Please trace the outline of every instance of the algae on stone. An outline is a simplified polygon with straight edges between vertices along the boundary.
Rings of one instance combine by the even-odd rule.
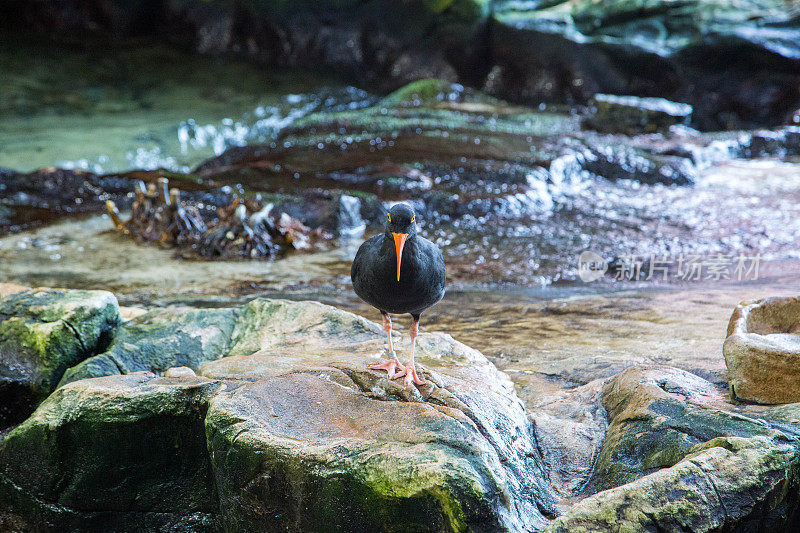
[[[87,291],[52,289],[27,289],[0,298],[0,404],[20,403],[20,397],[27,397],[19,407],[19,412],[9,413],[0,410],[0,427],[21,421],[20,416],[27,416],[36,404],[54,389],[66,369],[95,354],[107,346],[119,321],[119,306],[113,294],[103,291]]]
[[[117,374],[126,374],[142,370],[160,373],[171,367],[186,366],[197,371],[203,364],[228,354],[238,311],[231,309],[197,309],[177,307],[155,310],[142,314],[123,324],[118,328],[115,339],[105,352],[85,360],[65,372],[60,385],[80,379]]]

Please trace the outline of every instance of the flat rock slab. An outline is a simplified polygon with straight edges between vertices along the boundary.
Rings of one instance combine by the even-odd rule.
[[[738,305],[731,317],[723,350],[733,397],[745,401],[763,404],[775,404],[800,402],[800,297],[784,297],[745,302]]]

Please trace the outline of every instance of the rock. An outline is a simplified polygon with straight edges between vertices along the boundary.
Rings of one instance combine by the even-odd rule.
[[[434,106],[439,102],[463,102],[467,101],[489,103],[499,103],[496,99],[460,84],[440,79],[424,79],[409,84],[396,90],[381,100],[381,105],[388,107],[414,107],[423,105]]]
[[[0,515],[13,513],[35,529],[66,530],[135,530],[215,531],[218,499],[204,434],[204,419],[208,399],[220,386],[219,382],[201,378],[160,378],[142,373],[77,381],[60,388],[43,403],[32,416],[6,436],[0,449]]]
[[[10,35],[36,36],[61,41],[106,45],[144,34],[158,41],[205,54],[241,56],[269,66],[324,67],[358,83],[392,91],[407,82],[434,77],[485,88],[495,96],[534,106],[542,101],[586,104],[595,93],[627,94],[689,102],[695,109],[694,122],[705,130],[787,125],[800,104],[796,88],[800,79],[800,31],[795,13],[781,0],[743,0],[739,2],[693,2],[687,5],[668,0],[625,0],[608,4],[587,0],[523,2],[512,0],[416,0],[398,3],[386,0],[299,2],[235,0],[148,2],[125,2],[118,0],[65,0],[59,3],[15,1],[3,3],[0,20],[15,21],[7,29]]]
[[[192,377],[197,374],[191,368],[183,366],[178,367],[172,367],[168,369],[163,373],[164,377]]]
[[[536,398],[523,398],[526,407],[535,424],[537,443],[542,454],[551,484],[556,492],[563,498],[572,498],[582,495],[594,472],[597,460],[608,424],[606,418],[607,414],[600,400],[603,379],[597,379],[585,385],[567,389],[560,388],[556,392],[542,393]],[[515,380],[516,389],[520,389],[520,380]]]
[[[764,404],[791,403],[800,402],[800,297],[783,297],[744,302],[737,306],[731,317],[723,350],[729,378],[731,394],[735,399]]]
[[[595,488],[603,491],[584,499],[547,527],[547,531],[667,530],[714,531],[791,530],[799,524],[797,488],[799,484],[800,451],[795,441],[797,420],[792,413],[739,412],[727,401],[721,389],[687,372],[672,368],[671,367],[631,367],[610,380],[603,389],[603,404],[610,418],[593,482]],[[781,422],[781,418],[792,420],[792,427]]]
[[[590,103],[594,113],[584,118],[583,125],[601,132],[614,133],[625,133],[631,135],[642,133],[652,133],[668,131],[671,126],[681,124],[688,124],[693,109],[690,105],[673,102],[660,98],[643,98],[632,96],[618,96],[602,94],[595,94]]]
[[[81,379],[118,374],[126,374],[138,371],[164,372],[173,367],[180,366],[196,370],[204,364],[227,354],[231,344],[231,340],[237,316],[236,309],[199,309],[176,307],[155,310],[142,314],[122,324],[118,329],[114,340],[106,351],[82,361],[65,372],[59,386]]]
[[[687,457],[671,468],[660,470],[629,484],[599,493],[582,500],[546,528],[547,533],[579,533],[613,531],[688,531],[699,532],[724,531],[793,531],[798,527],[797,474],[798,451],[784,435],[771,438],[759,436],[751,438],[721,437],[699,446]]]
[[[145,25],[147,34],[165,42],[203,54],[236,56],[271,65],[330,69],[347,75],[353,80],[392,89],[408,81],[435,76],[480,78],[485,67],[478,62],[487,50],[489,0],[416,0],[400,3],[386,0],[299,2],[214,0],[206,2],[179,0],[163,3],[133,3],[117,0],[91,0],[84,2],[67,1],[56,5],[11,1],[4,9],[4,20],[16,20],[20,23],[8,30],[25,34],[36,34],[58,40],[101,43],[140,35]]]
[[[77,170],[48,168],[29,173],[0,170],[0,190],[3,194],[0,200],[0,206],[8,211],[4,216],[0,210],[0,235],[9,232],[16,232],[40,225],[66,215],[101,211],[104,207],[105,199],[111,198],[125,204],[125,196],[130,190],[127,180],[113,176],[98,176],[94,174]]]
[[[164,378],[143,372],[81,380],[63,385],[0,444],[0,516],[38,527],[61,529],[90,528],[96,524],[127,529],[319,530],[348,528],[358,531],[391,530],[540,530],[554,514],[554,499],[537,446],[534,429],[508,379],[480,354],[445,335],[424,333],[418,339],[419,367],[428,384],[412,391],[365,367],[383,356],[383,328],[360,317],[317,303],[256,299],[236,312],[227,356],[204,364],[196,378],[186,369],[167,369]],[[107,353],[117,353],[122,344],[160,361],[161,352],[149,347],[142,320],[159,318],[153,311],[120,326],[119,336]],[[166,318],[150,331],[164,336]],[[121,330],[138,323],[138,330]]]
[[[113,294],[103,291],[88,291],[53,289],[27,289],[0,297],[0,407],[0,428],[22,421],[32,411],[36,404],[53,390],[67,368],[105,349],[120,319],[118,303]]]
[[[314,529],[317,522],[339,525],[356,524],[359,530],[381,529],[405,516],[405,528],[442,529],[535,527],[553,513],[552,496],[547,485],[530,424],[509,380],[476,352],[442,334],[421,334],[418,340],[420,368],[430,381],[419,397],[375,372],[366,370],[365,361],[378,361],[382,354],[382,329],[373,322],[317,303],[257,300],[247,306],[231,353],[254,354],[230,356],[205,365],[199,374],[211,378],[256,381],[212,402],[208,417],[210,445],[220,488],[241,486],[241,479],[251,480],[246,489],[227,497],[221,489],[224,520],[238,517],[247,529],[265,528],[265,517],[277,514],[282,528],[301,523],[300,529]],[[253,453],[274,459],[256,464],[246,458]],[[243,514],[242,501],[264,503]]]
[[[800,80],[800,41],[797,20],[782,0],[678,4],[665,0],[636,0],[602,3],[586,0],[560,1],[528,4],[502,0],[494,3],[491,50],[494,66],[485,84],[490,93],[517,102],[558,101],[585,103],[596,93],[626,94],[688,102],[694,109],[693,124],[702,129],[715,130],[786,124],[798,103],[797,85]]]

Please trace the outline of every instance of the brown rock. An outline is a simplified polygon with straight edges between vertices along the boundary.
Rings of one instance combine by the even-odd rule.
[[[800,402],[800,297],[786,297],[744,302],[738,305],[731,317],[727,332],[728,336],[723,346],[723,352],[728,370],[731,392],[734,398],[754,403],[771,404]]]

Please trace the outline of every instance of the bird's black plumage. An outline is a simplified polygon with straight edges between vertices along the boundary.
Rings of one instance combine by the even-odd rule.
[[[359,248],[351,268],[351,277],[356,294],[362,299],[384,313],[396,314],[411,313],[416,320],[422,312],[442,299],[445,291],[446,276],[445,265],[441,252],[435,244],[417,234],[414,209],[408,204],[401,203],[392,207],[388,214],[386,231],[367,240]],[[403,248],[399,282],[397,278],[397,255],[393,233],[408,235]]]

